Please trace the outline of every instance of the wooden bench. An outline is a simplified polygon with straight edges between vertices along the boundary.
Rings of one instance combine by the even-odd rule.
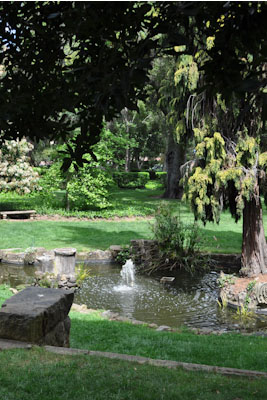
[[[29,219],[34,219],[36,212],[35,210],[24,210],[20,211],[1,211],[0,214],[2,217],[2,219],[7,219],[7,216],[10,215],[27,215],[31,218]]]

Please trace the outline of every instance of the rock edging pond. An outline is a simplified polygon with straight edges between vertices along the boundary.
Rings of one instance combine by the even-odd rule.
[[[169,326],[165,325],[159,325],[155,323],[149,323],[131,318],[124,317],[116,313],[109,310],[107,310],[100,312],[101,316],[110,321],[114,321],[131,323],[133,325],[143,325],[160,332],[164,331],[171,332],[181,332],[181,328],[173,328]],[[198,335],[215,335],[219,336],[223,334],[230,334],[233,332],[229,331],[207,328],[195,328],[191,327],[189,328],[185,328],[189,330],[188,331]],[[80,305],[73,302],[72,306],[71,311],[74,311],[82,313],[87,314],[98,312],[98,310],[88,308],[85,304]],[[250,332],[245,332],[241,331],[237,333],[247,336],[256,336],[267,337],[266,331]]]
[[[235,309],[240,310],[244,313],[251,312],[258,314],[267,315],[267,275],[260,275],[250,278],[238,277],[231,274],[225,274],[221,271],[218,281],[220,288],[220,300],[223,306],[228,306]]]

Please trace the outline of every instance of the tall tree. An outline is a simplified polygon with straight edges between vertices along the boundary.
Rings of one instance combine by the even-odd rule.
[[[180,198],[183,192],[183,188],[179,183],[181,178],[180,167],[185,163],[186,159],[187,146],[191,135],[192,129],[187,127],[186,118],[186,107],[188,99],[197,88],[199,75],[196,63],[191,55],[179,55],[178,58],[173,56],[163,57],[156,59],[153,64],[153,68],[150,73],[149,91],[149,102],[161,113],[164,124],[167,146],[165,160],[167,172],[167,186],[163,197],[168,198]],[[177,51],[183,50],[178,47]]]
[[[190,200],[196,215],[204,221],[219,221],[220,212],[223,207],[229,207],[232,214],[237,221],[243,214],[242,273],[249,276],[267,272],[267,249],[263,226],[260,193],[260,181],[264,178],[266,166],[266,154],[260,154],[260,139],[265,130],[266,72],[267,50],[265,38],[261,25],[266,14],[266,7],[258,3],[235,4],[229,1],[224,8],[217,4],[208,7],[204,7],[202,16],[204,21],[201,39],[210,39],[212,43],[208,49],[202,67],[204,74],[206,92],[200,103],[203,117],[195,132],[196,144],[196,155],[198,159],[198,165],[193,171],[192,176],[188,178],[186,196]],[[244,32],[253,28],[257,29],[252,38],[248,38]],[[218,69],[218,73],[211,80],[211,73]],[[259,24],[259,29],[255,28]]]

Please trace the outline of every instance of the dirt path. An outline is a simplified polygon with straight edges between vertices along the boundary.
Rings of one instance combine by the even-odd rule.
[[[59,222],[63,221],[64,222],[78,222],[82,221],[95,222],[102,221],[111,222],[126,221],[130,222],[135,221],[140,221],[151,220],[155,217],[151,216],[141,217],[138,216],[134,217],[115,217],[117,216],[110,218],[95,218],[79,217],[81,218],[75,217],[67,217],[59,215],[36,215],[33,221],[52,221]],[[7,221],[18,222],[27,222],[31,221],[32,222],[33,220],[32,220],[28,218],[26,219],[7,219]]]

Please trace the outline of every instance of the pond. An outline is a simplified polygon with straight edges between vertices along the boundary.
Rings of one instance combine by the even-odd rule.
[[[168,275],[176,278],[172,284],[160,284],[160,275],[152,277],[134,274],[134,277],[121,276],[121,267],[114,264],[98,264],[88,266],[91,275],[83,284],[82,288],[75,293],[75,302],[79,304],[86,304],[88,308],[109,310],[118,313],[122,316],[160,325],[167,325],[173,327],[178,327],[182,325],[199,328],[210,328],[214,330],[245,330],[250,331],[267,330],[267,318],[262,316],[246,319],[241,319],[236,312],[229,309],[222,310],[218,303],[218,287],[216,283],[218,276],[217,272],[211,271],[201,276],[193,277],[184,272],[177,272]],[[7,283],[14,287],[30,281],[35,271],[34,267],[0,264],[0,283]]]

